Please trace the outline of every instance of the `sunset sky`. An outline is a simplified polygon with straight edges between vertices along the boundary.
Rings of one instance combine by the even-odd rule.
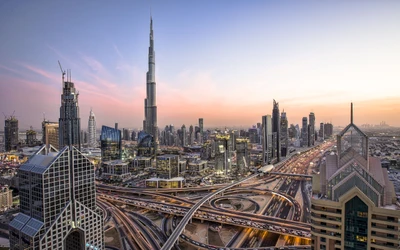
[[[79,91],[81,127],[86,129],[90,108],[95,112],[98,127],[118,122],[121,127],[140,128],[143,122],[149,35],[150,11],[153,18],[155,39],[158,124],[162,130],[166,124],[173,124],[177,127],[198,123],[198,118],[204,118],[205,127],[234,125],[247,128],[261,121],[261,116],[272,113],[273,98],[279,102],[280,110],[286,112],[290,123],[300,124],[303,117],[314,111],[317,122],[331,122],[335,125],[349,124],[350,102],[354,102],[355,123],[359,125],[366,123],[377,124],[382,121],[394,126],[400,126],[400,1],[275,1],[213,0],[105,1],[6,1],[0,1],[0,111],[10,116],[14,110],[22,130],[31,126],[39,130],[45,112],[46,119],[58,122],[61,99],[61,73],[57,60],[61,62],[63,69],[72,69],[72,80]]]

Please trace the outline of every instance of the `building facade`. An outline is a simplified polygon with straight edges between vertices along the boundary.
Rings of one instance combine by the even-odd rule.
[[[309,127],[308,140],[308,146],[314,146],[315,142],[315,114],[312,112],[310,112],[309,117]]]
[[[50,145],[58,149],[59,147],[59,123],[55,122],[49,122],[47,121],[42,124],[44,126],[43,129],[44,132],[43,137],[44,141],[43,142],[46,146],[47,149],[50,148]]]
[[[73,82],[69,81],[64,81],[64,72],[63,74],[62,80],[63,92],[61,98],[61,102],[59,124],[59,149],[61,149],[68,145],[72,145],[80,149],[81,143],[81,134],[79,108],[78,102],[78,98],[79,94],[75,87]]]
[[[200,131],[199,143],[202,144],[204,140],[204,120],[203,118],[199,118],[199,133]]]
[[[379,158],[370,157],[368,151],[368,138],[354,123],[351,116],[351,122],[337,137],[337,153],[332,153],[326,157],[326,163],[321,165],[319,174],[313,176],[313,195],[311,201],[312,249],[371,249],[380,250],[399,249],[400,230],[400,208],[396,203],[396,198],[393,183],[389,180],[387,169],[382,167]]]
[[[307,147],[308,145],[308,122],[307,117],[303,117],[302,120],[301,137],[301,146],[303,147]]]
[[[182,125],[181,130],[181,146],[183,147],[187,146],[187,135],[186,126],[184,125]]]
[[[6,151],[16,150],[18,145],[18,134],[19,136],[18,120],[13,116],[9,116],[11,117],[6,118],[5,122],[4,133],[5,151],[8,152]]]
[[[273,142],[273,146],[272,157],[277,159],[277,163],[278,162],[280,161],[281,153],[281,139],[280,141],[281,135],[281,130],[280,132],[281,127],[280,120],[279,103],[274,100],[273,101],[272,120],[272,124]]]
[[[1,185],[0,188],[0,211],[4,211],[12,207],[13,203],[12,190],[9,189],[8,185]]]
[[[248,148],[249,141],[246,139],[242,139],[240,138],[235,140],[236,148],[236,163],[238,174],[242,175],[246,174],[249,170],[248,166],[250,165],[250,154]]]
[[[333,134],[333,124],[331,123],[325,123],[324,126],[324,137],[326,138],[330,138]]]
[[[179,155],[163,155],[161,156],[157,156],[156,161],[156,173],[158,178],[167,179],[171,179],[179,176]]]
[[[114,128],[106,126],[102,126],[100,142],[101,146],[101,154],[102,162],[105,162],[113,160],[121,160],[122,158],[122,144],[121,131],[116,128],[118,127]]]
[[[154,139],[154,146],[157,152],[158,143],[159,145],[158,138],[157,115],[156,96],[155,68],[155,56],[154,45],[153,26],[153,22],[151,18],[150,23],[150,44],[148,54],[148,70],[146,78],[146,98],[144,101],[144,105],[145,119],[143,123],[143,128],[146,133],[151,135]]]
[[[96,197],[94,167],[88,159],[80,153],[78,149],[72,146],[66,146],[59,152],[51,146],[49,151],[43,145],[36,154],[20,167],[18,175],[20,176],[20,213],[9,223],[10,235],[10,250],[30,249],[35,250],[52,250],[56,249],[65,250],[79,249],[94,250],[105,249],[102,213],[96,209]]]
[[[281,114],[280,127],[281,133],[280,137],[281,143],[281,156],[285,157],[287,155],[288,151],[289,144],[288,127],[288,120],[286,114],[287,113],[283,111]]]
[[[267,115],[262,117],[262,157],[263,157],[262,161],[263,165],[266,165],[271,163],[273,156],[272,152],[273,148],[272,139],[272,120],[271,115]]]
[[[89,147],[96,147],[97,143],[96,120],[95,115],[91,108],[88,121],[88,143]]]
[[[113,160],[111,161],[103,162],[102,165],[103,170],[102,175],[103,180],[114,181],[123,181],[130,177],[131,175],[129,169],[129,163],[121,160]]]
[[[37,143],[37,137],[36,139],[37,132],[32,129],[32,126],[30,129],[26,131],[26,145],[30,147],[32,147],[36,145]]]

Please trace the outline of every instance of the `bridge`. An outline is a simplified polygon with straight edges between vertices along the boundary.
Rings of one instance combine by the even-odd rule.
[[[285,176],[296,177],[300,177],[310,179],[312,178],[312,175],[300,174],[289,173],[273,172],[269,172],[268,174],[276,176]]]
[[[187,213],[180,222],[161,249],[162,250],[168,250],[172,249],[172,248],[179,238],[183,231],[186,226],[191,219],[195,212],[205,203],[211,198],[218,194],[223,192],[228,189],[240,184],[244,182],[252,179],[258,176],[258,174],[254,174],[237,182],[231,184],[225,187],[219,189],[214,192],[207,195],[194,205]]]

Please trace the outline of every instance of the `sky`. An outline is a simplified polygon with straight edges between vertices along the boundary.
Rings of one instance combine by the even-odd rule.
[[[46,0],[28,1],[0,0],[0,111],[8,116],[14,112],[21,129],[28,128],[40,129],[43,118],[58,122],[62,88],[59,61],[64,69],[72,69],[72,79],[79,93],[81,127],[86,129],[91,108],[95,114],[98,128],[102,125],[113,126],[116,121],[120,127],[140,129],[143,123],[148,56],[150,14],[153,19],[156,59],[158,125],[161,129],[170,123],[178,127],[198,124],[198,118],[203,117],[205,127],[239,126],[247,129],[261,120],[262,115],[272,114],[273,98],[279,103],[280,111],[286,111],[289,123],[301,124],[301,118],[315,112],[316,123],[327,122],[343,126],[350,122],[350,102],[354,103],[354,121],[358,126],[366,123],[377,124],[382,121],[394,126],[400,126],[400,1],[371,1],[365,0],[333,1],[199,0],[188,1],[178,0],[60,1]]]

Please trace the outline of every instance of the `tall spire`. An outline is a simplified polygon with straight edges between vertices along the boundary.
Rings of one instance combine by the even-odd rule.
[[[150,30],[149,39],[150,41],[148,55],[148,68],[146,82],[146,99],[144,100],[145,112],[145,118],[143,124],[143,128],[145,132],[153,136],[155,146],[153,147],[157,148],[158,142],[157,114],[156,97],[156,92],[155,69],[155,54],[154,45],[153,22],[152,17],[150,14]]]
[[[350,116],[351,120],[352,121],[350,121],[352,125],[353,123],[353,104],[351,101],[351,118]]]

